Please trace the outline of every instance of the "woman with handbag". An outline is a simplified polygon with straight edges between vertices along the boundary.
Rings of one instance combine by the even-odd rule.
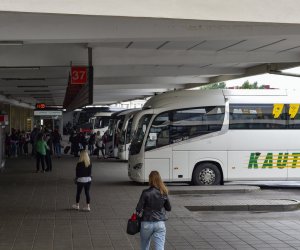
[[[171,211],[171,205],[168,196],[168,190],[162,180],[160,175],[158,171],[152,171],[149,176],[149,188],[144,190],[143,191],[140,198],[136,208],[137,214],[140,215],[142,214],[141,219],[140,238],[141,236],[141,250],[148,250],[150,246],[151,239],[153,239],[154,245],[155,250],[163,250],[164,248],[166,232],[165,221],[167,220],[166,211]]]
[[[92,179],[91,174],[92,165],[87,151],[83,149],[80,153],[80,157],[76,167],[76,176],[75,180],[77,185],[76,204],[72,205],[72,208],[79,210],[79,205],[80,197],[83,187],[85,191],[86,201],[86,205],[83,209],[83,210],[88,211],[90,211],[90,196],[89,192],[91,184]]]

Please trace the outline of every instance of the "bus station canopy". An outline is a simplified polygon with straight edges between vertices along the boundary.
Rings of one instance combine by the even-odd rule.
[[[54,0],[50,2],[33,0],[2,0],[0,6],[0,95],[2,100],[12,100],[32,106],[36,103],[45,103],[49,105],[63,105],[71,66],[86,66],[91,60],[94,70],[93,105],[108,104],[145,97],[168,90],[189,88],[260,73],[278,73],[282,70],[300,65],[300,18],[297,12],[300,6],[299,1],[295,0],[262,1],[256,0],[247,1],[231,0],[226,1],[212,0],[189,0],[185,1],[163,0],[144,1],[132,0],[99,1],[95,0],[80,1]],[[88,50],[92,52],[89,59]]]

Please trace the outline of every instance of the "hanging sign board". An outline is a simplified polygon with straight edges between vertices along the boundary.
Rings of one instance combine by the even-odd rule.
[[[81,85],[82,84],[86,84],[88,79],[87,78],[87,67],[81,66],[72,66],[71,71],[71,84],[77,84]]]
[[[62,116],[62,111],[48,110],[35,110],[34,112],[34,116]]]

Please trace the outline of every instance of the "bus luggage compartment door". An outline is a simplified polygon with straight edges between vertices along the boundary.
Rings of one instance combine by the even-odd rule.
[[[282,151],[233,151],[228,151],[228,180],[287,180],[287,168],[282,165],[284,161]]]

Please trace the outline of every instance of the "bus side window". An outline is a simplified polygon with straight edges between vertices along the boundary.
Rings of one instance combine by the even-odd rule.
[[[167,128],[168,129],[164,129],[160,131],[157,137],[157,147],[161,147],[169,144],[169,129]]]

